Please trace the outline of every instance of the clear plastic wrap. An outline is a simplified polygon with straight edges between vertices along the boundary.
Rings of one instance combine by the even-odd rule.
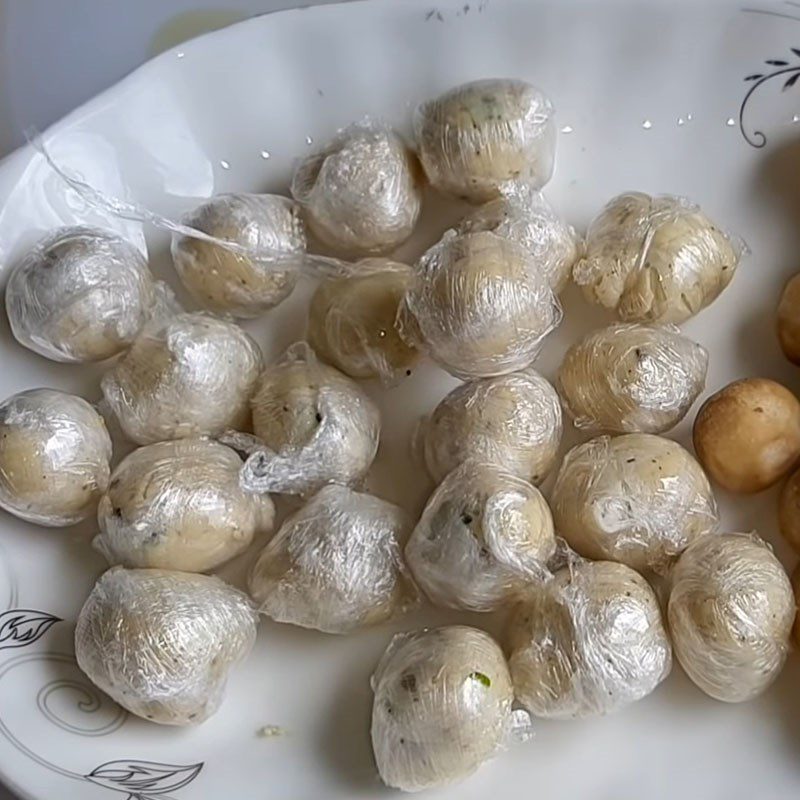
[[[49,389],[32,389],[12,396],[0,404],[0,507],[27,521],[54,527],[71,525],[92,515],[109,482],[112,443],[103,418],[91,405],[80,397]]]
[[[439,404],[430,416],[422,421],[418,434],[426,465],[432,478],[438,483],[458,465],[468,460],[498,464],[508,471],[536,485],[544,480],[555,462],[563,430],[561,407],[558,394],[548,381],[531,368],[508,375],[471,381],[455,387]]]
[[[250,592],[262,612],[277,621],[337,634],[347,633],[357,628],[380,623],[404,613],[417,603],[417,592],[402,560],[401,548],[412,525],[403,509],[370,495],[355,492],[345,486],[331,485],[323,488],[285,522],[254,563],[248,582]]]
[[[380,414],[376,405],[356,383],[335,369],[320,362],[311,348],[303,341],[290,346],[277,363],[268,367],[261,377],[252,400],[253,424],[256,441],[242,471],[242,484],[248,491],[309,494],[328,483],[353,484],[363,478],[377,454],[380,430]]]
[[[273,529],[274,507],[268,495],[258,495],[246,492],[238,485],[242,462],[235,450],[203,437],[146,445],[128,455],[113,472],[107,493],[103,496],[98,509],[99,534],[93,542],[110,563],[130,567],[155,568],[200,572],[213,569],[244,551],[256,535]]]
[[[144,256],[135,246],[113,232],[91,227],[77,226],[60,228],[49,234],[36,245],[11,272],[5,291],[6,310],[13,334],[22,345],[47,358],[62,362],[88,362],[104,360],[125,350],[140,332],[156,306],[159,293]]]
[[[527,367],[539,353],[544,339],[561,322],[562,310],[544,275],[529,252],[513,242],[488,232],[457,235],[451,231],[421,257],[398,317],[401,334],[405,339],[428,352],[433,359],[454,376],[465,379],[505,374]]]
[[[557,294],[562,292],[570,280],[573,266],[582,253],[582,241],[576,230],[559,216],[550,205],[542,193],[527,184],[515,182],[500,186],[501,196],[477,208],[460,222],[457,228],[457,233],[491,232],[515,242],[531,253],[541,271],[545,274],[552,289]]]
[[[212,198],[184,216],[182,222],[186,225],[220,239],[234,242],[251,249],[268,249],[284,255],[285,269],[276,269],[275,260],[266,263],[231,251],[216,244],[183,235],[173,235],[171,251],[177,273],[194,300],[204,308],[217,313],[227,313],[240,318],[252,318],[273,307],[285,299],[294,288],[306,249],[305,230],[298,205],[285,197],[267,194],[224,194]]]
[[[765,690],[779,674],[788,653],[789,639],[795,617],[795,601],[790,580],[781,564],[764,541],[752,534],[727,533],[696,540],[680,557],[671,576],[671,590],[668,607],[668,620],[676,655],[683,669],[698,687],[713,698],[727,702],[740,702],[752,699]]]
[[[550,509],[538,489],[499,466],[466,462],[447,475],[431,496],[405,550],[406,559],[416,581],[434,604],[481,612],[491,611],[501,607],[517,597],[531,584],[549,577],[547,562],[557,549]]]
[[[589,301],[615,311],[620,319],[629,321],[681,323],[711,303],[730,282],[746,249],[744,243],[723,232],[694,204],[684,198],[667,195],[656,197],[634,191],[613,198],[589,226],[584,257],[574,266],[573,277]]]
[[[350,126],[342,130],[318,152],[303,160],[296,168],[291,185],[291,194],[305,208],[309,229],[318,240],[338,253],[355,255],[379,254],[393,250],[411,235],[420,213],[422,194],[422,175],[415,156],[398,134],[386,125],[367,120]]]
[[[215,713],[222,702],[228,674],[233,666],[248,655],[255,641],[257,617],[246,596],[216,577],[155,569],[133,570],[115,566],[100,577],[79,614],[75,634],[75,654],[78,665],[93,683],[125,709],[143,718],[162,724],[183,726],[201,723]]]
[[[229,429],[243,426],[249,418],[249,403],[263,364],[262,354],[254,340],[235,324],[201,313],[183,313],[146,327],[131,348],[103,378],[101,384],[106,401],[115,414],[125,435],[139,445],[199,435],[217,435]]]
[[[372,678],[374,696],[371,731],[373,750],[379,773],[385,785],[411,792],[442,786],[466,778],[505,746],[517,730],[526,728],[529,719],[524,712],[511,710],[514,696],[507,663],[498,644],[483,631],[465,626],[450,626],[395,635],[385,651]]]
[[[581,561],[569,565],[557,573],[552,581],[538,587],[515,611],[509,625],[508,642],[510,653],[509,663],[517,699],[535,716],[560,719],[586,717],[614,712],[650,694],[669,674],[672,662],[671,648],[656,595],[645,579],[626,565],[603,561],[593,562]]]
[[[539,90],[518,79],[488,79],[456,86],[438,97],[420,105],[414,116],[414,130],[421,162],[431,184],[441,191],[472,202],[483,202],[498,196],[501,185],[510,180],[521,180],[539,189],[552,177],[555,162],[556,132],[552,102]]]
[[[673,325],[650,325],[635,323],[618,323],[590,333],[568,349],[559,371],[557,382],[565,407],[577,427],[585,430],[621,433],[632,432],[663,433],[681,421],[704,388],[708,363],[708,353],[702,346],[684,336]]]
[[[387,383],[392,383],[411,369],[418,359],[418,352],[401,338],[395,324],[398,310],[412,277],[411,268],[407,265],[381,258],[363,259],[354,266],[352,277],[322,281],[311,299],[308,323],[308,338],[311,345],[322,358],[353,378],[367,378],[378,377]]]
[[[601,436],[574,447],[565,456],[551,494],[551,506],[556,529],[580,554],[589,558],[618,561],[640,570],[649,569],[663,573],[683,550],[694,541],[714,531],[719,521],[717,506],[707,477],[692,455],[677,443],[662,437],[646,434],[628,434],[615,437]]]

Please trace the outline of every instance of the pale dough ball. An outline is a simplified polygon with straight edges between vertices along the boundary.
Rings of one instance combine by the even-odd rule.
[[[779,525],[781,534],[795,552],[800,553],[800,469],[792,474],[783,487],[779,498],[778,509]]]
[[[236,253],[219,245],[191,237],[175,235],[171,247],[173,262],[180,279],[195,301],[204,308],[217,313],[227,313],[240,318],[252,318],[282,302],[293,291],[306,247],[305,232],[298,205],[283,196],[264,194],[225,194],[213,198],[183,217],[183,224],[215,237],[258,251],[274,251],[272,258],[258,259]]]
[[[800,275],[796,275],[788,281],[783,290],[777,312],[777,329],[780,345],[786,357],[794,364],[800,364]]]
[[[546,279],[529,253],[513,242],[488,232],[460,235],[446,234],[441,241],[425,253],[418,264],[404,304],[409,316],[400,315],[401,334],[428,352],[432,358],[451,374],[464,379],[505,374],[527,367],[538,354],[544,339],[561,321],[561,308]]]
[[[677,443],[662,437],[646,434],[628,434],[611,438],[604,435],[574,447],[566,455],[551,494],[551,503],[556,529],[580,554],[589,558],[618,561],[639,570],[651,569],[662,573],[689,544],[715,530],[719,520],[717,506],[707,477],[693,457]]]
[[[245,550],[257,534],[271,530],[275,509],[268,495],[245,493],[238,481],[243,461],[235,451],[215,441],[200,437],[150,444],[135,451],[121,462],[112,475],[108,490],[100,502],[98,513],[100,532],[93,543],[111,562],[128,567],[150,567],[196,572],[214,569]]]
[[[745,248],[713,224],[699,208],[683,198],[666,195],[655,198],[643,193],[626,193],[612,199],[590,225],[586,240],[585,256],[574,266],[573,277],[590,302],[615,310],[620,319],[628,321],[679,323],[696,314],[713,301],[732,279]]]
[[[556,391],[548,381],[531,368],[508,375],[471,381],[457,386],[439,404],[428,419],[423,421],[421,431],[424,459],[431,477],[438,483],[458,465],[468,460],[498,464],[506,470],[536,485],[544,480],[555,462],[563,430],[561,406]]]
[[[395,325],[399,307],[411,281],[411,267],[385,259],[364,259],[356,265],[357,271],[350,277],[327,280],[320,283],[311,300],[308,323],[308,338],[311,345],[322,358],[353,378],[379,377],[389,383],[410,372],[418,359],[417,351],[402,339]]]
[[[516,183],[502,187],[502,196],[479,207],[461,221],[457,229],[459,233],[488,231],[510,240],[526,249],[535,259],[538,267],[546,276],[551,287],[556,294],[560,294],[569,282],[574,264],[582,252],[582,241],[574,228],[563,220],[554,210],[543,195],[529,185]]]
[[[572,564],[559,571],[552,581],[540,587],[516,609],[509,626],[510,669],[517,698],[534,716],[550,718],[576,718],[610,713],[647,696],[667,677],[671,668],[671,648],[656,595],[645,579],[626,565],[603,561]]]
[[[795,617],[795,599],[788,576],[768,545],[756,536],[744,534],[721,534],[702,538],[691,545],[679,559],[673,572],[668,611],[669,623],[676,655],[684,670],[697,686],[712,697],[727,702],[741,702],[754,698],[769,686],[781,670],[788,651],[789,638]]]
[[[377,454],[380,430],[380,414],[376,405],[355,382],[337,370],[319,361],[312,349],[302,342],[289,348],[277,363],[268,367],[260,378],[252,400],[253,426],[255,434],[264,446],[251,455],[245,465],[243,476],[244,485],[251,491],[308,494],[328,483],[352,484],[363,478]]]
[[[618,323],[591,333],[570,347],[565,356],[558,374],[558,383],[566,409],[578,428],[596,431],[661,433],[670,429],[681,421],[704,388],[708,363],[708,353],[702,346],[684,336],[673,326],[650,325],[635,323]]]
[[[421,162],[432,185],[441,191],[474,202],[483,202],[498,196],[505,181],[520,180],[540,189],[550,178],[554,170],[556,135],[552,103],[540,90],[520,80],[490,79],[460,85],[421,105],[415,113],[414,129]]]
[[[548,577],[547,561],[555,552],[556,544],[550,508],[537,488],[499,467],[467,462],[449,474],[431,496],[405,550],[406,559],[416,581],[433,603],[443,606],[482,612],[494,610],[514,599],[532,584]]]
[[[104,420],[91,405],[80,397],[49,389],[35,389],[19,393],[0,403],[0,507],[25,520],[48,526],[58,527],[71,525],[92,515],[109,482],[112,445]]]
[[[353,255],[379,254],[393,250],[411,235],[420,213],[422,194],[421,174],[416,158],[398,134],[386,126],[365,122],[352,125],[341,131],[319,152],[303,160],[296,169],[291,184],[292,195],[305,209],[309,229],[320,242],[338,252]]]
[[[285,522],[256,560],[249,577],[249,591],[262,612],[277,621],[337,634],[346,633],[358,628],[379,623],[402,614],[416,604],[416,593],[402,561],[401,548],[412,525],[402,509],[371,495],[354,492],[345,486],[331,485],[323,488]]]
[[[5,294],[7,314],[14,335],[21,344],[43,356],[59,362],[90,362],[104,360],[121,352],[130,346],[147,321],[156,302],[156,287],[144,255],[132,244],[113,232],[91,227],[76,226],[60,228],[46,237],[29,252],[10,275]]]
[[[731,383],[707,399],[698,412],[693,429],[693,442],[698,458],[713,479],[729,491],[745,493],[758,492],[772,485],[791,470],[800,456],[800,404],[792,392],[777,382],[761,378],[748,378]]]
[[[467,626],[450,626],[397,635],[393,638],[377,667],[372,679],[374,695],[371,732],[373,750],[379,773],[384,784],[407,791],[419,791],[465,779],[503,747],[514,725],[512,706],[514,695],[507,664],[499,646],[487,633]]]
[[[132,570],[114,567],[101,576],[79,614],[75,635],[75,654],[78,665],[96,686],[131,713],[157,723],[182,726],[201,723],[215,713],[222,702],[228,675],[232,667],[247,656],[255,642],[257,618],[245,595],[215,577],[156,569]]]
[[[145,329],[128,353],[103,377],[101,384],[104,396],[116,416],[125,435],[138,445],[199,435],[218,435],[229,429],[242,427],[249,419],[249,403],[262,367],[262,355],[255,341],[235,324],[201,313],[183,313]]]

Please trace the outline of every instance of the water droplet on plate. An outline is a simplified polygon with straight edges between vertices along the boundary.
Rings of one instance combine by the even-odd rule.
[[[688,115],[687,113],[687,121],[691,121],[693,120],[693,116],[690,112]]]
[[[272,155],[266,150],[262,150],[260,154],[262,159],[268,160]]]
[[[731,127],[735,125],[736,124],[734,119],[732,118],[728,118],[726,121],[726,125],[729,127]]]
[[[652,128],[653,124],[649,119],[647,119],[643,121],[642,126],[644,129],[648,130]]]
[[[800,114],[794,114],[792,118],[792,123],[796,123],[800,122]]]
[[[305,138],[305,140],[306,144],[310,146],[311,145],[313,144],[313,138],[309,135],[308,134]]]
[[[182,51],[178,51],[180,52],[176,53],[176,57],[179,59],[181,59],[185,57],[185,53]]]
[[[223,169],[227,170],[230,169],[230,163],[227,161],[223,159],[224,160],[220,160],[220,165]]]
[[[685,125],[685,121],[683,117],[679,117],[677,121],[678,126],[683,126]]]
[[[568,134],[574,131],[571,125],[565,125],[567,126],[562,127],[560,132],[564,134]]]

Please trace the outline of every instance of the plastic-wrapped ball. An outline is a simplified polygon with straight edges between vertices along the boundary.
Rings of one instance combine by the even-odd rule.
[[[354,492],[345,486],[331,485],[323,488],[285,522],[256,560],[249,577],[249,590],[261,611],[277,621],[337,634],[346,633],[358,628],[383,622],[403,613],[416,604],[417,594],[402,561],[401,549],[412,523],[400,508],[371,495]]]
[[[523,181],[538,189],[549,180],[554,170],[556,139],[553,107],[550,101],[540,90],[520,80],[490,79],[460,85],[421,105],[414,115],[414,129],[421,162],[432,185],[444,192],[472,202],[482,202],[497,197],[504,182],[515,180]]]
[[[228,675],[232,667],[247,656],[255,641],[257,617],[245,595],[215,577],[156,569],[132,570],[116,566],[101,576],[79,614],[75,635],[75,652],[78,665],[94,684],[124,708],[134,714],[157,723],[181,726],[201,723],[215,713],[222,702]]]
[[[438,482],[459,465],[468,460],[498,464],[508,471],[536,485],[544,480],[555,462],[563,431],[561,405],[557,393],[548,381],[531,368],[508,375],[471,381],[455,387],[439,404],[429,418],[422,423],[421,432],[424,457],[430,476]]]
[[[705,537],[692,544],[679,559],[672,574],[668,613],[669,624],[676,655],[685,672],[700,689],[715,699],[727,702],[740,702],[752,699],[764,691],[779,674],[788,653],[789,639],[795,617],[795,600],[790,581],[784,569],[767,544],[754,535],[730,533]]]
[[[544,339],[561,321],[561,308],[545,277],[528,251],[508,240],[488,232],[460,235],[448,234],[421,257],[399,316],[401,335],[429,353],[432,358],[453,375],[464,379],[505,374],[527,367],[538,354]]]
[[[437,605],[482,612],[495,610],[517,597],[532,584],[548,576],[547,561],[555,552],[556,544],[551,513],[541,493],[532,485],[497,466],[466,462],[449,474],[431,496],[405,550],[406,559],[415,579],[428,597]]]
[[[551,494],[551,505],[556,529],[580,554],[589,558],[618,561],[640,570],[651,569],[662,573],[688,545],[716,529],[719,519],[716,503],[708,479],[700,466],[687,450],[671,440],[650,434],[629,434],[611,438],[604,435],[572,448],[565,457]]]
[[[16,394],[0,403],[0,507],[25,520],[52,527],[69,526],[92,515],[109,482],[112,445],[104,420],[91,405],[80,397],[49,389],[33,389]]]
[[[368,122],[354,124],[341,131],[322,150],[301,161],[294,174],[291,186],[292,195],[305,209],[309,229],[320,242],[341,254],[360,255],[378,254],[392,251],[411,235],[420,213],[422,193],[421,171],[414,155],[397,133],[385,126]]]
[[[695,315],[714,300],[732,279],[745,248],[721,230],[695,205],[683,198],[666,195],[655,198],[643,193],[627,193],[612,199],[590,225],[586,239],[585,256],[574,266],[573,277],[589,301],[615,311],[620,319],[630,321],[679,323]]]
[[[355,382],[337,370],[319,361],[311,348],[305,343],[295,343],[277,363],[268,367],[259,380],[252,401],[254,434],[263,444],[246,462],[242,477],[243,483],[250,491],[308,494],[329,483],[352,484],[363,478],[377,454],[380,430],[380,414],[376,405]]]
[[[205,438],[189,438],[144,446],[128,455],[113,472],[107,493],[103,496],[98,509],[99,534],[93,542],[111,563],[131,567],[172,569],[190,572],[203,572],[217,567],[245,550],[256,535],[273,529],[274,507],[268,495],[246,493],[238,484],[242,461],[237,452],[222,444]]]
[[[46,237],[31,250],[11,273],[5,292],[6,309],[13,334],[21,344],[41,355],[59,362],[90,362],[103,360],[118,354],[130,346],[149,318],[157,299],[157,290],[145,257],[134,245],[113,232],[91,227],[77,226],[60,228]]]
[[[489,635],[477,629],[464,626],[451,626],[394,636],[379,663],[371,681],[374,693],[371,732],[373,750],[379,773],[384,784],[407,791],[421,791],[464,779],[504,747],[516,724],[512,706],[514,695],[507,664],[499,646]]]
[[[401,338],[395,324],[398,310],[411,280],[411,267],[385,259],[373,258],[359,262],[354,276],[321,282],[311,301],[308,324],[308,338],[311,345],[322,358],[353,378],[379,377],[389,383],[408,373],[419,358],[417,351]]]
[[[708,363],[708,353],[702,346],[684,336],[673,326],[649,325],[634,323],[618,323],[591,333],[570,347],[565,356],[558,374],[558,384],[566,409],[578,428],[596,431],[661,433],[670,429],[681,421],[704,388]]]
[[[115,414],[125,435],[139,445],[199,435],[216,435],[245,424],[249,416],[249,403],[262,367],[262,355],[255,341],[235,324],[201,313],[182,313],[146,328],[131,348],[103,378],[101,384],[105,399]]]
[[[622,564],[600,561],[572,564],[559,571],[552,581],[540,587],[516,609],[509,626],[510,669],[517,698],[534,716],[550,718],[575,718],[606,714],[617,710],[650,694],[669,674],[672,662],[670,641],[664,626],[657,597],[647,581],[634,570]]]
[[[502,196],[477,208],[460,222],[457,231],[461,233],[488,231],[513,241],[531,253],[541,271],[545,274],[552,289],[557,295],[563,291],[571,278],[572,269],[582,250],[582,241],[574,228],[568,224],[556,213],[542,194],[528,185],[515,183],[501,188]]]
[[[184,216],[182,223],[209,235],[252,249],[275,251],[275,261],[255,259],[229,250],[219,245],[187,236],[174,236],[172,243],[172,257],[177,273],[194,300],[204,308],[216,313],[227,313],[240,318],[252,318],[282,302],[293,290],[306,248],[305,230],[297,204],[282,196],[265,194],[225,194],[213,198]]]

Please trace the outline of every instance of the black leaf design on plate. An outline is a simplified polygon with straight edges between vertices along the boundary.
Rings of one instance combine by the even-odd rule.
[[[109,789],[120,792],[125,792],[131,800],[165,800],[166,793],[175,791],[184,787],[195,779],[203,767],[203,763],[187,765],[175,765],[156,762],[132,760],[117,760],[102,764],[84,777],[88,780]]]
[[[14,609],[0,613],[0,650],[26,646],[38,640],[50,627],[61,619],[46,612],[27,609]]]
[[[748,131],[745,125],[745,113],[749,102],[753,95],[760,87],[776,78],[782,77],[784,91],[795,86],[800,78],[800,48],[793,47],[789,49],[795,58],[794,63],[783,59],[767,59],[764,63],[774,68],[771,72],[750,74],[744,78],[745,82],[750,82],[751,84],[741,104],[739,112],[739,124],[740,130],[746,142],[757,149],[766,146],[767,138],[763,131],[757,130]]]

